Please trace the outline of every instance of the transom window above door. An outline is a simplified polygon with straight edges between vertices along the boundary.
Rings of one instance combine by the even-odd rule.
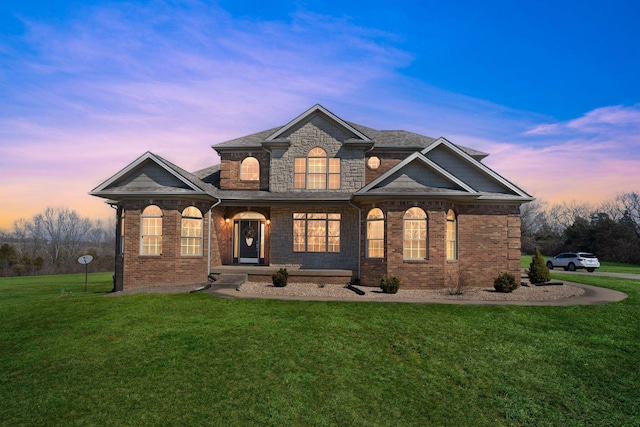
[[[295,158],[294,163],[294,189],[340,189],[340,158],[328,158],[326,151],[321,148],[317,147],[309,151],[308,157]]]

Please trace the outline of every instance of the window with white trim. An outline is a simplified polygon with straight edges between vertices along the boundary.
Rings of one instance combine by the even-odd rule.
[[[293,213],[293,248],[294,252],[330,252],[328,253],[340,252],[340,226],[341,214],[323,213]]]
[[[148,205],[143,211],[141,217],[141,244],[140,251],[141,255],[162,255],[162,210],[156,205]]]
[[[416,207],[412,207],[405,212],[403,219],[403,258],[406,260],[419,260],[426,259],[427,255],[427,214],[420,208]]]
[[[309,152],[308,157],[294,158],[294,189],[340,189],[340,158],[328,158],[326,151],[321,148],[317,147]]]
[[[384,215],[381,209],[377,208],[372,208],[367,215],[367,237],[366,242],[367,258],[384,258]]]
[[[457,259],[457,221],[456,216],[454,211],[450,209],[447,214],[446,231],[446,251],[447,259]]]
[[[240,181],[259,181],[259,164],[258,160],[254,157],[247,157],[241,162],[240,175]]]
[[[203,221],[203,217],[201,212],[198,208],[191,206],[184,209],[182,213],[181,228],[181,255],[185,256],[197,256],[202,255]]]

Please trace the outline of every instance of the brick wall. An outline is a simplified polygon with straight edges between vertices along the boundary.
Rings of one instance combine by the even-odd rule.
[[[380,159],[380,166],[376,170],[370,169],[367,165],[365,168],[365,185],[369,184],[369,183],[385,173],[389,170],[394,167],[398,164],[408,156],[406,153],[393,153],[386,152],[382,153],[372,153],[367,155],[366,159],[365,164],[367,164],[369,158],[375,156]]]
[[[125,221],[124,250],[122,274],[123,288],[159,284],[201,284],[207,282],[207,232],[208,228],[207,212],[209,205],[203,202],[196,202],[169,200],[154,200],[150,203],[149,200],[123,201],[126,216]],[[161,255],[140,255],[140,216],[143,209],[150,204],[156,204],[161,208],[163,213],[162,224],[163,234]],[[197,206],[203,214],[203,254],[199,256],[180,256],[181,230],[181,213],[188,206]]]
[[[458,280],[462,280],[465,286],[492,286],[494,278],[502,271],[508,271],[519,278],[520,272],[520,224],[519,207],[515,205],[474,205],[454,204],[442,201],[422,202],[405,202],[397,201],[362,206],[362,229],[366,231],[366,217],[369,210],[373,207],[381,208],[385,216],[385,259],[367,259],[365,254],[366,242],[366,233],[362,232],[361,281],[364,286],[378,286],[382,275],[394,275],[401,279],[403,288],[424,288],[431,289],[455,287]],[[428,215],[428,257],[424,260],[403,260],[403,217],[406,210],[414,206],[422,208]],[[446,255],[446,212],[451,208],[456,212],[458,231],[457,240],[458,255],[456,260],[447,260]]]
[[[225,152],[221,153],[220,186],[223,190],[269,190],[269,164],[270,160],[268,152],[262,151],[248,152],[243,152],[229,153]],[[259,181],[244,181],[240,180],[240,171],[242,161],[248,157],[253,157],[258,160],[260,167],[260,176]]]

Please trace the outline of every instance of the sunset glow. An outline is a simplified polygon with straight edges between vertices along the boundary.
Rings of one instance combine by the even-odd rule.
[[[483,162],[533,195],[553,204],[572,200],[596,203],[622,192],[640,191],[640,65],[639,8],[599,2],[569,2],[552,10],[492,2],[459,6],[413,1],[386,3],[274,2],[268,7],[251,7],[229,1],[195,1],[184,7],[161,1],[87,2],[81,7],[56,1],[43,10],[41,2],[26,1],[0,5],[0,229],[9,229],[17,218],[29,218],[50,206],[65,206],[88,218],[108,219],[114,210],[88,192],[148,150],[193,172],[219,162],[212,144],[283,125],[317,102],[345,120],[379,129],[404,129],[491,153]]]

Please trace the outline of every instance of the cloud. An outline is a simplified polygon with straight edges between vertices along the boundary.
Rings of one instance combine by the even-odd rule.
[[[80,214],[103,217],[113,213],[101,200],[85,194],[149,149],[188,170],[197,170],[219,161],[210,145],[284,124],[314,104],[319,102],[342,118],[378,129],[404,129],[435,137],[444,136],[457,143],[489,152],[487,164],[531,193],[545,196],[559,194],[564,190],[575,198],[608,195],[638,179],[638,106],[600,108],[573,120],[559,123],[546,116],[507,108],[490,102],[444,91],[428,84],[428,75],[422,81],[402,74],[415,55],[398,47],[402,36],[354,24],[347,19],[301,11],[278,21],[234,20],[224,9],[198,1],[182,7],[156,1],[147,6],[131,3],[114,3],[108,6],[78,8],[73,17],[51,23],[24,19],[26,32],[22,38],[2,39],[0,49],[4,54],[0,67],[0,86],[0,225],[5,228],[14,218],[31,216],[49,205],[62,205],[77,209]]]
[[[640,133],[640,104],[636,104],[628,107],[620,105],[598,108],[589,112],[578,118],[564,122],[554,123],[540,124],[526,131],[525,135],[559,135],[576,133],[583,134],[592,134],[603,135],[605,134],[622,135],[634,132]]]

